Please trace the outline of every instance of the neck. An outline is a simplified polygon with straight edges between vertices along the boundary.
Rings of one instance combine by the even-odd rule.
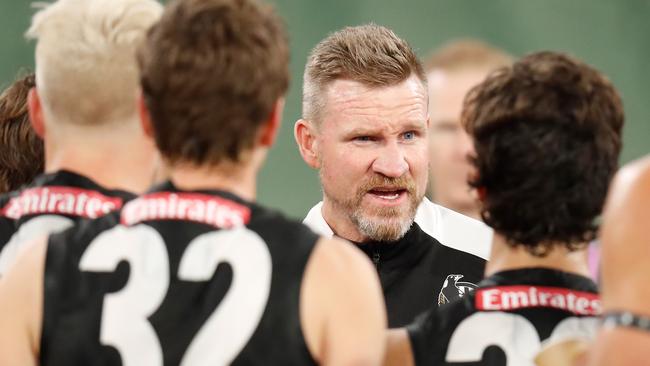
[[[170,173],[171,179],[176,187],[183,190],[218,190],[227,191],[236,195],[243,199],[250,201],[254,201],[256,197],[256,182],[257,170],[253,164],[249,164],[243,165],[235,163],[228,163],[215,166],[194,166],[186,164],[177,164],[170,169]]]
[[[359,231],[356,225],[352,222],[348,216],[344,214],[342,209],[340,208],[326,196],[324,196],[323,201],[322,212],[321,212],[324,219],[335,235],[341,238],[358,243],[362,243],[368,241],[368,238]]]
[[[589,277],[589,271],[587,261],[587,249],[571,252],[563,246],[554,246],[546,256],[542,257],[536,257],[531,254],[522,247],[518,246],[513,248],[506,243],[506,239],[497,232],[494,235],[490,258],[486,265],[486,276],[502,271],[535,267],[543,267],[576,274]]]
[[[142,193],[151,185],[154,172],[154,158],[156,154],[152,141],[144,136],[141,131],[131,128],[123,128],[119,125],[103,127],[86,127],[56,126],[57,133],[45,137],[45,172],[50,173],[60,170],[68,170],[87,177],[103,187],[110,189],[118,189],[138,193]]]
[[[472,201],[466,202],[468,201],[463,202],[448,200],[435,194],[435,190],[430,196],[432,201],[444,207],[449,209],[480,221],[482,221],[479,205]]]
[[[476,207],[459,207],[456,209],[453,207],[446,207],[464,215],[472,218],[476,220],[482,221],[482,216],[481,218],[480,210]]]

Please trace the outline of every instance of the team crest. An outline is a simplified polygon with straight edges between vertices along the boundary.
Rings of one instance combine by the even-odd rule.
[[[444,282],[441,290],[438,297],[438,305],[445,304],[459,299],[463,297],[464,295],[477,288],[477,285],[469,282],[458,281],[465,276],[464,275],[456,274],[448,275]]]

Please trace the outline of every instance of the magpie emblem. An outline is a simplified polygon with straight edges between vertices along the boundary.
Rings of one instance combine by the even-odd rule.
[[[459,299],[471,291],[477,288],[477,285],[470,282],[458,281],[465,276],[464,275],[458,274],[452,274],[448,275],[443,284],[443,286],[438,296],[438,305],[442,305]]]

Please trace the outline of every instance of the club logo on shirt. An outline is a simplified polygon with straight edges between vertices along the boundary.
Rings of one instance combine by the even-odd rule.
[[[458,274],[452,274],[448,275],[443,284],[443,286],[438,296],[438,305],[445,304],[459,299],[463,297],[464,295],[477,288],[477,285],[470,282],[458,281],[465,276],[464,275]]]

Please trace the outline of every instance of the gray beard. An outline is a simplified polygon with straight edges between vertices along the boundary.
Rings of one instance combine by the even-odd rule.
[[[339,212],[345,215],[355,226],[362,235],[373,241],[395,241],[401,239],[410,228],[413,223],[417,209],[425,194],[419,194],[412,180],[405,178],[389,178],[376,176],[369,179],[350,199],[338,199],[328,193],[322,183],[323,179],[321,174],[321,185],[324,195],[329,199]],[[382,183],[391,184],[405,188],[408,194],[409,202],[405,208],[399,207],[379,208],[364,211],[361,205],[367,191],[374,186]]]
[[[402,219],[395,217],[385,216],[379,217],[375,216],[369,217],[364,215],[361,209],[357,208],[351,213],[350,218],[362,235],[366,236],[373,241],[395,241],[402,238],[410,228],[414,220],[415,212],[411,212]]]
[[[414,221],[417,208],[423,197],[416,197],[417,200],[410,199],[409,205],[406,209],[405,215],[402,208],[386,208],[373,210],[369,212],[362,209],[360,200],[340,201],[325,193],[333,204],[338,207],[338,210],[342,211],[355,226],[362,235],[373,241],[395,241],[401,239],[411,227]]]

